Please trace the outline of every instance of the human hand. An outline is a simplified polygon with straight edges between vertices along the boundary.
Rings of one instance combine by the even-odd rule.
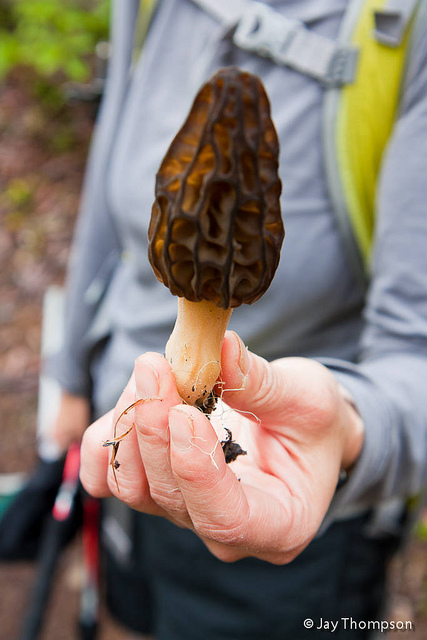
[[[80,442],[84,432],[90,423],[90,403],[88,399],[82,396],[73,395],[63,389],[61,396],[59,412],[53,427],[53,436],[63,451],[67,450],[71,444]]]
[[[246,556],[253,556],[278,564],[289,562],[303,550],[317,532],[335,491],[340,469],[351,465],[359,454],[363,439],[363,424],[356,411],[345,399],[332,374],[320,364],[304,358],[287,358],[270,363],[246,350],[236,334],[227,332],[222,351],[223,398],[234,411],[226,411],[217,420],[216,429],[221,432],[221,424],[232,430],[233,437],[248,453],[227,466],[214,426],[199,410],[181,403],[169,365],[159,354],[147,353],[136,360],[134,372],[114,411],[101,418],[87,430],[83,439],[81,478],[86,490],[98,497],[115,495],[134,509],[166,517],[177,524],[194,530],[215,556],[225,561],[233,561]],[[111,438],[112,426],[125,408],[140,398],[144,399],[130,412],[120,418],[118,434],[125,432],[134,423],[135,427],[120,443],[117,487],[109,461],[110,450],[101,444]]]

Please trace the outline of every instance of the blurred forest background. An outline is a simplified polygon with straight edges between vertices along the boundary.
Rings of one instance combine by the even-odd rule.
[[[0,389],[1,441],[0,494],[2,474],[28,473],[36,463],[36,419],[40,350],[41,308],[44,292],[49,285],[63,283],[88,147],[99,97],[108,49],[109,0],[0,0],[0,279],[1,295],[0,318]],[[421,523],[404,556],[397,561],[392,573],[393,588],[391,618],[415,621],[416,630],[409,636],[415,640],[427,639],[427,525]],[[42,640],[72,640],[75,636],[81,569],[81,551],[79,537],[63,554]],[[2,563],[0,567],[0,640],[12,640],[17,637],[34,577],[35,567],[30,563]],[[112,640],[121,637],[120,630],[103,611],[102,640]]]

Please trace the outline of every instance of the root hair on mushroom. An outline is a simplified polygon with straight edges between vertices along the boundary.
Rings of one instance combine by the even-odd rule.
[[[204,443],[207,440],[200,436],[194,436],[189,439],[191,443],[191,445],[195,447],[204,454],[208,456],[211,459],[212,463],[217,470],[219,470],[219,468],[213,456],[214,456],[216,450],[219,443],[218,439],[213,449],[210,453],[206,451],[205,451],[194,442],[193,441],[197,439],[202,440]]]
[[[148,401],[160,400],[160,397],[152,397],[148,398],[140,398],[127,407],[118,417],[114,424],[113,431],[113,438],[102,442],[102,446],[105,447],[111,446],[112,450],[109,465],[111,467],[118,493],[120,493],[120,490],[116,473],[121,465],[117,460],[118,449],[121,442],[133,429],[135,425],[133,421],[131,425],[123,434],[117,436],[117,428],[121,419],[137,406]]]

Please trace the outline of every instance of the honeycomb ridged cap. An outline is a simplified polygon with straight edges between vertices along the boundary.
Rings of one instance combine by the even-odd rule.
[[[225,309],[255,302],[269,287],[279,262],[284,231],[280,208],[281,182],[278,175],[279,142],[270,114],[270,106],[264,87],[258,77],[230,66],[218,72],[200,89],[184,124],[173,140],[162,162],[156,177],[155,196],[149,229],[149,259],[156,277],[168,287],[172,293],[192,301],[208,300]]]

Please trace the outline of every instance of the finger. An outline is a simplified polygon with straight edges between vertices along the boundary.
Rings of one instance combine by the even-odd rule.
[[[236,333],[227,331],[223,344],[221,357],[222,373],[222,379],[224,386],[224,400],[232,407],[252,412],[263,422],[271,416],[275,416],[283,410],[283,392],[281,380],[270,363],[248,350]]]
[[[103,446],[103,442],[111,435],[111,428],[113,412],[110,411],[88,427],[83,436],[81,447],[80,480],[88,493],[97,498],[108,497],[112,495],[107,480],[110,452]]]
[[[307,546],[314,536],[317,529],[301,526],[297,520],[297,514],[292,513],[292,502],[297,502],[289,497],[289,504],[283,505],[283,496],[276,500],[273,496],[260,490],[256,486],[243,485],[249,507],[250,515],[244,535],[237,536],[235,532],[230,532],[225,542],[221,542],[201,536],[204,542],[214,556],[225,562],[233,562],[245,557],[254,557],[271,563],[283,565],[290,562]]]
[[[133,508],[152,514],[165,515],[151,498],[148,482],[139,449],[137,435],[134,426],[135,419],[136,401],[143,402],[146,398],[140,398],[136,396],[135,378],[133,374],[119,399],[113,412],[113,418],[108,433],[104,439],[104,445],[110,442],[108,449],[110,454],[107,475],[107,482],[111,493]],[[114,442],[118,447],[115,452]]]
[[[210,421],[192,406],[173,407],[169,413],[171,464],[195,530],[214,555],[225,561],[231,561],[250,555],[274,562],[285,562],[291,560],[293,547],[301,541],[301,531],[291,531],[295,520],[292,513],[295,506],[280,480],[269,476],[266,480],[265,490],[239,480],[230,466],[226,464],[220,444]]]
[[[163,509],[167,512],[170,518],[184,526],[191,526],[191,521],[188,515],[185,503],[171,467],[168,422],[169,409],[175,405],[179,405],[182,401],[177,391],[174,377],[170,366],[165,358],[155,353],[146,353],[135,362],[135,376],[137,397],[149,399],[135,408],[135,418],[136,430],[139,447],[150,489],[150,494],[153,500]]]
[[[224,399],[231,407],[251,413],[262,422],[264,426],[273,426],[285,418],[298,420],[315,409],[327,404],[327,389],[323,382],[323,367],[318,363],[302,358],[287,358],[271,363],[249,351],[235,332],[227,331],[222,347],[221,362]]]
[[[219,440],[209,420],[195,407],[184,406],[174,407],[169,411],[170,455],[172,469],[195,529],[199,535],[222,542],[229,531],[234,531],[248,520],[248,506],[245,496],[233,471],[226,464]]]
[[[171,437],[171,463],[195,530],[215,555],[226,561],[247,555],[269,558],[279,550],[282,551],[287,530],[292,522],[287,509],[275,494],[283,494],[283,486],[279,481],[273,480],[275,486],[273,490],[263,491],[239,481],[230,466],[226,464],[221,447],[210,421],[192,406],[173,407],[169,413],[169,426]]]

